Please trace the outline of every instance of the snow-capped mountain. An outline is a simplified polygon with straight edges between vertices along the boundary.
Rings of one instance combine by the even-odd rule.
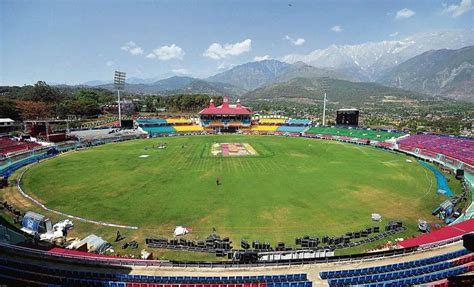
[[[398,40],[375,42],[371,42],[355,45],[333,45],[325,49],[318,49],[306,55],[298,54],[293,54],[285,56],[282,60],[289,63],[293,63],[301,61],[316,67],[327,68],[336,68],[353,75],[357,75],[363,79],[373,81],[387,69],[395,66],[415,56],[430,50],[439,49],[457,49],[474,44],[474,32],[466,30],[458,30],[456,31],[447,31],[415,34],[415,35]]]

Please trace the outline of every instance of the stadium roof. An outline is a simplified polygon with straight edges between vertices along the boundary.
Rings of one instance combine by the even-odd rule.
[[[208,107],[204,109],[199,112],[200,115],[251,115],[252,113],[249,108],[245,107],[240,104],[240,100],[237,100],[237,101],[236,105],[230,105],[228,101],[228,97],[224,97],[223,102],[223,104],[217,107],[214,104],[212,99],[209,106],[210,107]]]

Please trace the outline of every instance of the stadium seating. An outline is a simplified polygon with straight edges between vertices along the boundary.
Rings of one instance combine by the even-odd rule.
[[[312,135],[310,134],[317,135],[327,135],[352,138],[373,140],[378,141],[384,141],[393,138],[397,138],[401,136],[401,133],[386,131],[372,130],[349,128],[322,127],[311,127],[305,134]]]
[[[40,147],[41,145],[31,142],[25,142],[13,140],[7,137],[0,137],[0,154],[6,156],[7,154],[16,152],[20,151],[33,149],[37,147]]]
[[[183,125],[179,126],[173,126],[173,127],[176,131],[177,132],[199,132],[204,130],[203,127],[202,127],[198,125]]]
[[[136,119],[136,123],[140,125],[166,125],[167,123],[168,122],[164,119],[158,118],[151,118],[149,119],[145,118],[141,118],[137,120]]]
[[[474,254],[465,249],[462,249],[457,251],[435,256],[407,262],[357,269],[333,271],[321,272],[319,276],[323,279],[328,279],[329,286],[339,286],[368,284],[376,284],[373,286],[394,286],[420,284],[437,281],[450,276],[462,274],[474,270]]]
[[[414,152],[418,151],[421,155],[432,157],[436,157],[435,153],[445,155],[462,161],[470,165],[474,165],[474,138],[463,138],[447,136],[436,135],[416,134],[402,139],[398,142],[399,146],[399,149],[410,152]]]
[[[300,133],[304,131],[307,128],[303,126],[294,126],[282,125],[284,126],[279,126],[276,131],[278,132],[287,133]]]
[[[274,125],[259,125],[257,126],[253,126],[251,127],[251,131],[260,132],[275,132],[278,128],[280,126]]]
[[[41,153],[43,154],[34,155],[14,162],[1,169],[0,170],[0,177],[8,177],[16,171],[22,167],[47,158],[55,156],[53,154]]]
[[[282,124],[286,122],[286,119],[282,118],[260,118],[259,121],[260,124]]]
[[[151,134],[167,134],[176,132],[175,128],[171,126],[161,126],[157,127],[143,127],[143,130]]]
[[[306,126],[311,124],[311,120],[305,119],[291,119],[289,120],[288,120],[286,124],[289,125],[301,125]]]
[[[0,259],[0,281],[6,281],[30,283],[44,283],[52,285],[58,285],[119,286],[152,286],[165,287],[169,286],[196,287],[302,287],[312,287],[312,283],[307,278],[307,274],[270,275],[250,276],[214,276],[210,277],[194,276],[151,276],[109,272],[111,273],[84,271],[80,271],[76,268],[70,269],[49,267],[44,265],[34,264],[29,264],[10,259]]]
[[[166,119],[166,121],[168,124],[187,124],[191,123],[191,120],[186,118],[170,118]]]

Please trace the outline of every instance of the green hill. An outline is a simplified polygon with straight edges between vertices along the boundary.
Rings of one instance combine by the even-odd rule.
[[[317,101],[322,101],[324,90],[326,90],[329,101],[334,102],[355,103],[391,101],[409,101],[413,100],[424,99],[429,97],[420,93],[408,91],[390,87],[386,87],[376,83],[356,82],[352,82],[344,80],[328,78],[304,78],[298,77],[285,82],[273,84],[247,93],[242,97],[248,100],[269,100],[306,101],[310,100]]]

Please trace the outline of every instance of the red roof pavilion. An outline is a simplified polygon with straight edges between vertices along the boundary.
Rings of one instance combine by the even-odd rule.
[[[223,104],[217,107],[214,104],[213,100],[210,101],[210,106],[204,109],[199,112],[200,115],[251,115],[252,113],[250,109],[241,105],[239,100],[236,101],[238,102],[234,105],[230,105],[228,101],[228,97],[226,95],[223,99]]]

